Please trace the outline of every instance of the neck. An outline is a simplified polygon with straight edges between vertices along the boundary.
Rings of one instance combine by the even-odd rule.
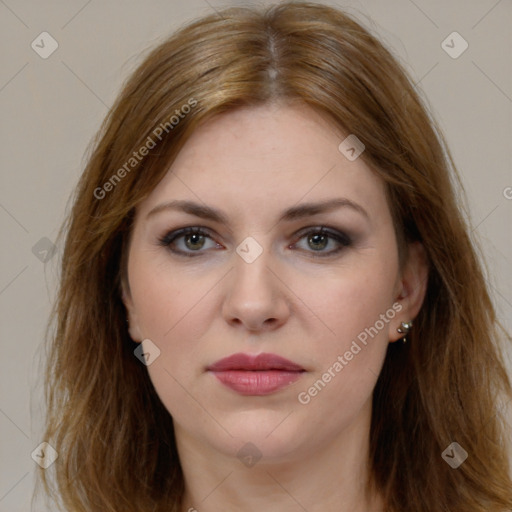
[[[206,444],[191,438],[176,425],[175,429],[178,449],[185,480],[185,492],[181,512],[253,511],[280,512],[317,512],[334,509],[339,512],[384,512],[380,496],[368,487],[369,473],[368,463],[370,406],[363,413],[364,422],[360,418],[328,443],[319,440],[309,449],[296,450],[293,456],[270,458],[264,457],[251,467],[247,467],[237,458],[221,452]]]

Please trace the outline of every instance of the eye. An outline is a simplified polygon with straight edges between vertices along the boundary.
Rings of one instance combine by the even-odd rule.
[[[194,252],[199,252],[205,245],[205,241],[208,239],[214,242],[208,232],[198,227],[188,227],[167,234],[159,240],[159,244],[168,248],[175,254],[187,256],[195,256]],[[178,248],[174,247],[177,245],[180,246],[179,241],[185,243]]]
[[[159,245],[166,247],[174,253],[181,256],[193,257],[202,254],[204,248],[208,249],[206,242],[210,241],[214,244],[209,248],[223,248],[220,244],[214,242],[208,231],[203,230],[199,227],[188,227],[173,231],[168,233],[158,240]],[[332,230],[323,226],[300,233],[298,240],[305,239],[307,246],[313,250],[303,249],[307,252],[311,252],[313,257],[325,257],[330,256],[339,252],[344,248],[350,246],[352,242],[351,238],[346,234],[336,230]],[[335,247],[329,251],[323,250],[331,244]],[[290,248],[299,244],[296,241]]]
[[[322,227],[311,229],[300,235],[299,240],[305,239],[307,246],[313,250],[311,251],[306,250],[306,251],[315,253],[312,257],[327,257],[335,254],[339,252],[344,248],[350,246],[352,242],[351,238],[346,234],[336,230],[332,230]],[[324,249],[329,246],[329,242],[336,247],[329,251],[325,251]]]

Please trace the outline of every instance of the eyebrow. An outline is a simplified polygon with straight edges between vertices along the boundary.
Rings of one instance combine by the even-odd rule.
[[[335,198],[314,203],[305,203],[286,209],[282,214],[279,221],[291,221],[331,211],[340,208],[349,208],[361,214],[369,220],[370,218],[366,210],[359,204],[347,198]],[[202,204],[187,200],[174,200],[159,205],[154,208],[147,214],[146,219],[164,211],[182,211],[188,214],[196,216],[200,218],[211,220],[222,224],[229,225],[228,218],[223,212],[215,208]]]

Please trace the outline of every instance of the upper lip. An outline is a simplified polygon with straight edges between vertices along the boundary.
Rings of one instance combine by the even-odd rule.
[[[262,353],[257,355],[242,353],[237,353],[222,359],[207,367],[207,370],[214,371],[244,370],[249,371],[277,370],[286,371],[306,371],[301,366],[293,362],[278,355],[269,353]]]

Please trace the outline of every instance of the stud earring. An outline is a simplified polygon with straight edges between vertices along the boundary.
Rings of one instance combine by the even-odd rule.
[[[403,339],[402,337],[402,342],[405,343],[407,342],[407,335],[411,329],[413,324],[412,321],[408,321],[410,322],[401,322],[401,326],[397,328],[397,330],[400,334],[404,334]]]

